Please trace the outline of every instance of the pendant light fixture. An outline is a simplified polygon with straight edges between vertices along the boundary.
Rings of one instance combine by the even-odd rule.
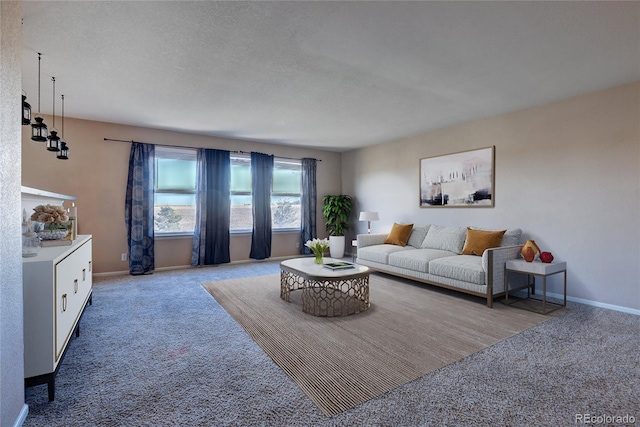
[[[56,152],[60,150],[59,144],[60,142],[60,138],[57,134],[57,130],[55,127],[55,77],[52,77],[53,89],[53,126],[49,134],[47,145],[47,150]]]
[[[41,53],[38,53],[38,112],[34,119],[36,123],[31,123],[32,129],[32,135],[31,140],[39,142],[46,142],[48,134],[47,129],[47,125],[42,121],[44,120],[40,112],[40,71]]]
[[[58,155],[57,153],[57,158],[63,160],[67,160],[68,158],[69,153],[69,149],[65,141],[64,140],[64,95],[61,95],[62,103],[62,129],[61,138],[59,143],[59,147],[60,149]]]
[[[69,149],[65,142],[61,142],[61,145],[59,153],[57,154],[57,158],[63,160],[68,160],[69,153]]]
[[[31,123],[31,106],[26,100],[26,95],[22,94],[22,125],[30,125]]]

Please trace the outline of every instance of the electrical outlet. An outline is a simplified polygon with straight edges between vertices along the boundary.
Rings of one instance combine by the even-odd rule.
[[[122,253],[121,256],[121,261],[123,261],[123,262],[127,261],[127,253]]]

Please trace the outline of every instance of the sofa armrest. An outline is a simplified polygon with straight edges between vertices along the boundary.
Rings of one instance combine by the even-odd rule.
[[[501,293],[505,291],[504,274],[506,261],[517,258],[520,252],[521,246],[508,246],[504,247],[500,247],[487,249],[483,254],[482,259],[482,264],[485,271],[487,285],[491,288],[490,292],[492,295]]]
[[[376,234],[357,234],[357,247],[358,249],[369,246],[385,244],[384,243],[389,234],[378,233]]]

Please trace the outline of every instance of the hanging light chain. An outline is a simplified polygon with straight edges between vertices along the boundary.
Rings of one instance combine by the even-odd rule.
[[[53,87],[53,124],[52,129],[55,129],[55,77],[52,77]]]
[[[53,83],[53,103],[52,101],[53,107],[53,124],[52,128],[49,133],[49,136],[47,146],[47,150],[56,152],[60,150],[60,137],[57,135],[58,133],[55,127],[55,77],[52,77],[51,79]]]
[[[46,142],[48,134],[47,127],[41,114],[41,58],[42,54],[38,51],[38,112],[35,118],[35,123],[31,123],[32,130],[31,128],[32,133],[31,138],[33,141],[40,142]]]
[[[62,103],[61,101],[62,107],[61,106],[62,122],[62,137],[60,141],[59,151],[57,155],[57,158],[63,160],[68,160],[69,158],[69,148],[64,140],[64,95],[61,95]]]
[[[39,51],[38,56],[38,104],[38,114],[40,114],[41,108],[40,100],[41,84],[40,72],[41,70],[41,54]]]

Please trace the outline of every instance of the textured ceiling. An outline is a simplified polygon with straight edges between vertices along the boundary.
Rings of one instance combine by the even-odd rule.
[[[60,93],[65,95],[65,116],[172,130],[342,151],[405,137],[467,121],[513,111],[640,80],[640,2],[251,2],[131,1],[49,2],[23,1],[23,87],[35,112],[37,108],[37,51],[42,53],[41,112],[52,113],[52,76],[56,77],[57,115]]]

